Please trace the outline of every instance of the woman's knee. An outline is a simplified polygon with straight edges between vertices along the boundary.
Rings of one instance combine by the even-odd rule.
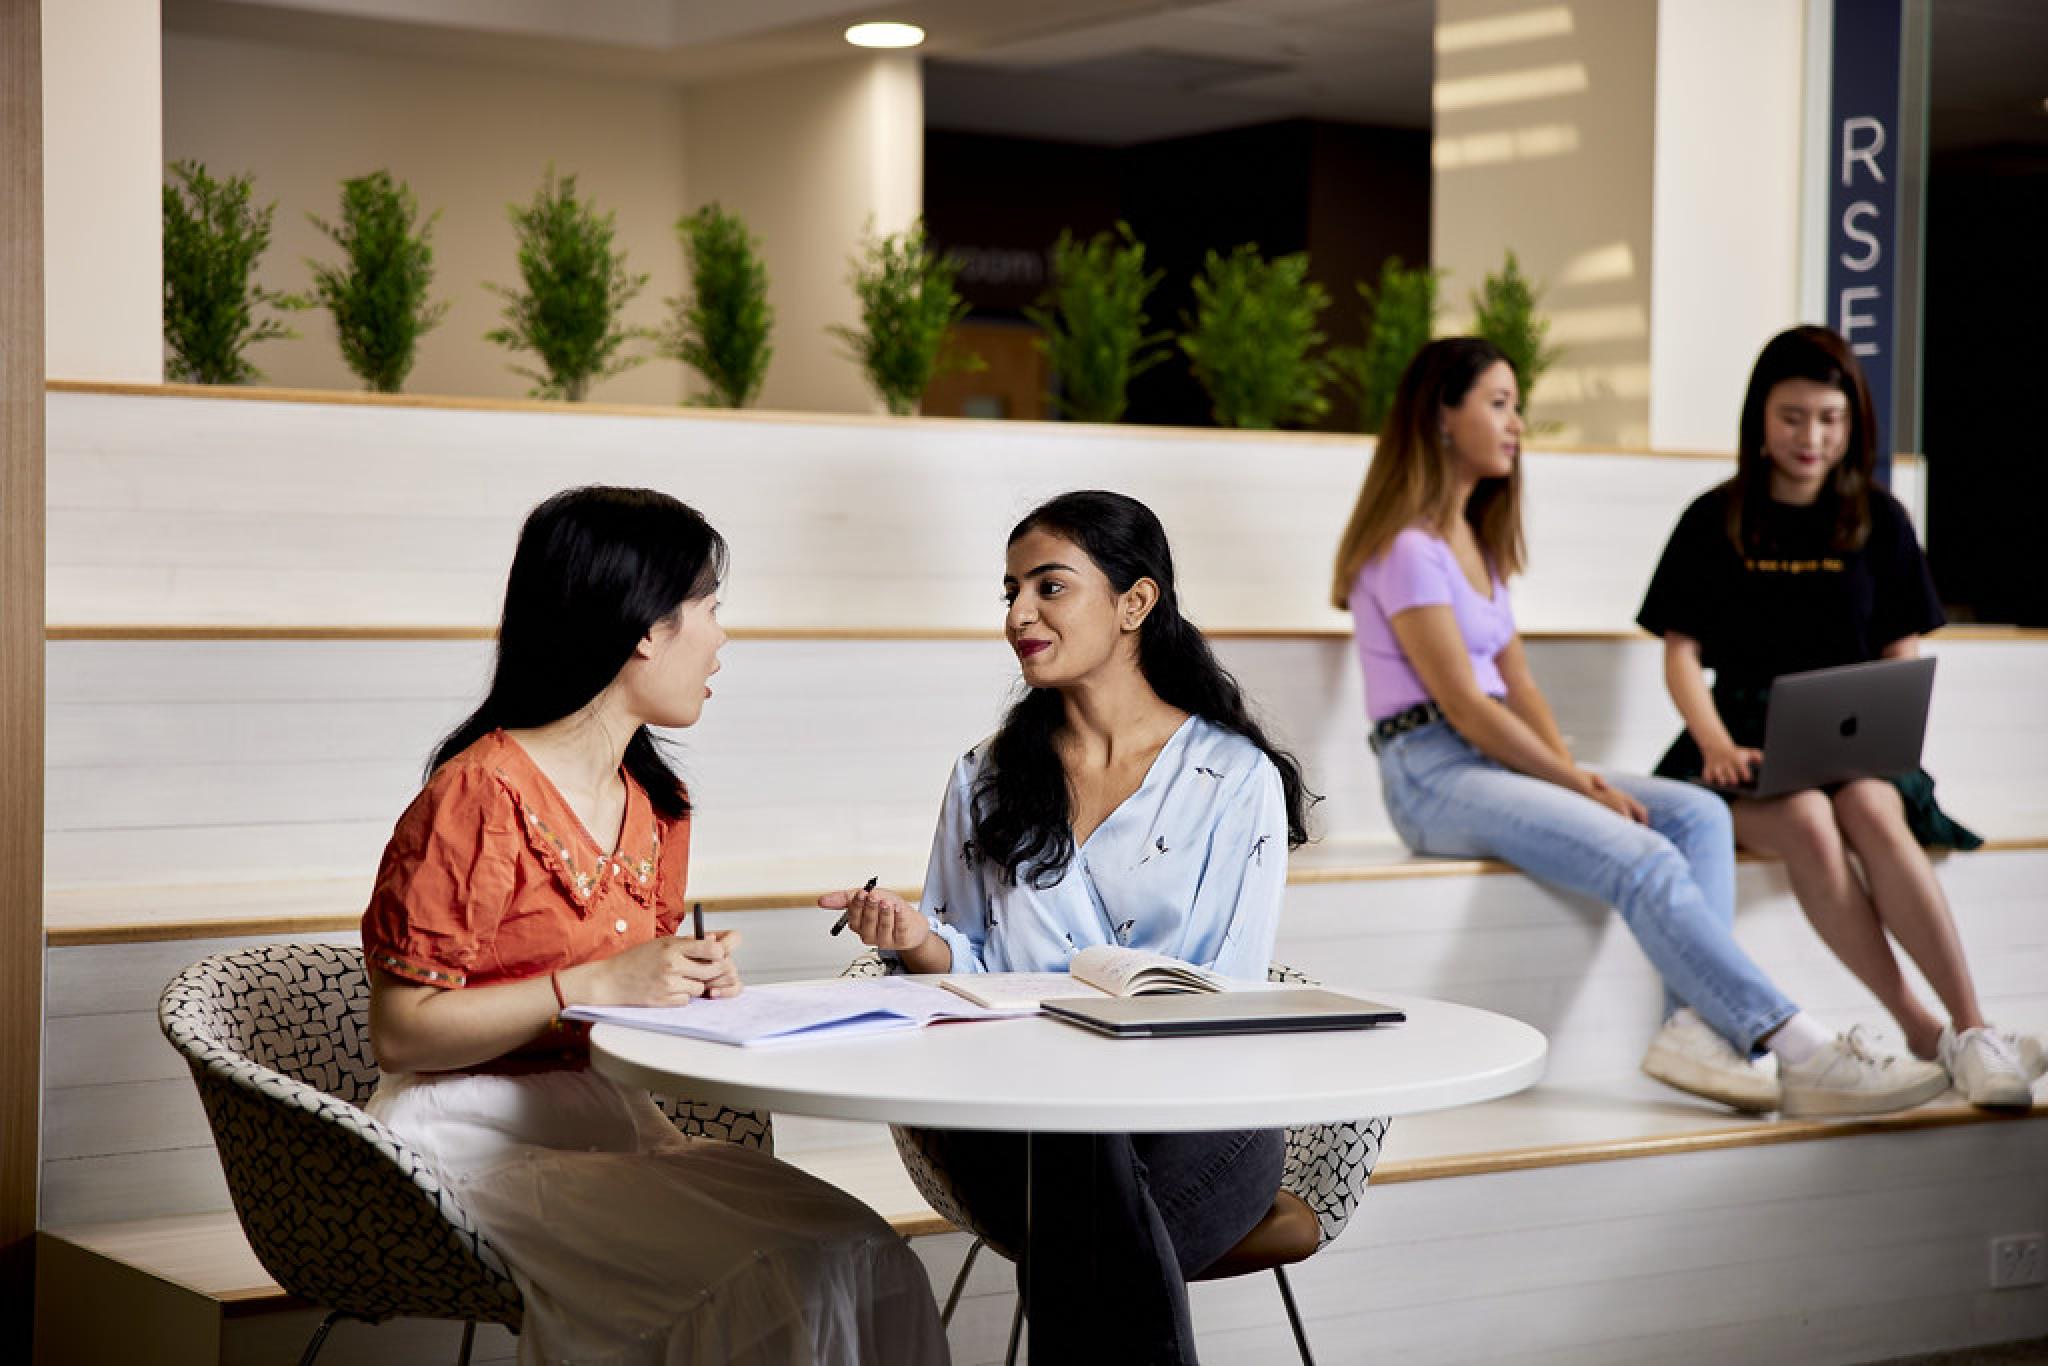
[[[1909,837],[1909,832],[1904,817],[1903,802],[1896,788],[1889,782],[1877,779],[1860,779],[1844,785],[1831,799],[1832,812],[1839,828],[1860,844],[1871,839],[1895,839]]]
[[[1843,838],[1835,808],[1825,793],[1808,791],[1779,799],[1767,817],[1761,822],[1763,838],[1759,841],[1765,850],[1792,863],[1827,864],[1840,861],[1843,851]]]

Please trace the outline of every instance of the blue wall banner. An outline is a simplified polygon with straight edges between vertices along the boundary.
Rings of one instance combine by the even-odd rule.
[[[1851,343],[1869,382],[1877,419],[1878,480],[1889,484],[1898,358],[1896,323],[1899,255],[1902,249],[1899,182],[1903,0],[1837,0],[1834,6],[1830,115],[1828,268],[1828,323]]]

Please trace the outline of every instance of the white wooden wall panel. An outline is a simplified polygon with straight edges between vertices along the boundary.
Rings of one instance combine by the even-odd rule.
[[[254,881],[316,877],[368,877],[435,741],[473,705],[489,672],[489,642],[57,642],[49,650],[47,852],[49,885]],[[995,725],[1016,681],[1007,650],[994,640],[733,641],[703,723],[678,737],[677,754],[699,805],[694,851],[698,865],[881,856],[891,877],[918,878],[951,762]],[[1955,813],[1989,833],[2026,835],[2048,830],[2048,723],[2037,703],[2048,683],[2048,640],[1936,642],[1941,665],[1927,759]],[[1365,732],[1355,658],[1344,638],[1220,641],[1219,653],[1325,798],[1314,817],[1331,841],[1390,837]],[[1662,690],[1659,648],[1649,640],[1534,640],[1531,659],[1581,757],[1629,770],[1646,771],[1676,732],[1679,720]]]
[[[1513,1014],[1543,1030],[1552,1045],[1545,1086],[1569,1088],[1598,1081],[1601,1094],[1613,1094],[1613,1078],[1632,1074],[1659,1012],[1660,984],[1617,915],[1510,875],[1298,886],[1292,890],[1275,955],[1336,985],[1428,995]],[[211,1154],[189,1079],[154,1027],[155,998],[179,967],[242,941],[204,940],[58,948],[49,953],[46,1209],[53,1224],[225,1208],[217,1173],[191,1153]],[[1942,863],[1966,948],[1991,1017],[2008,1026],[2048,1033],[2048,928],[2039,912],[2039,888],[2048,873],[2048,850],[1957,856]],[[1814,937],[1775,867],[1748,863],[1740,869],[1737,936],[1787,993],[1832,1027],[1885,1024],[1881,1010]],[[796,909],[729,914],[713,922],[744,929],[749,979],[758,982],[833,975],[854,955],[855,947],[827,935],[821,912]],[[778,1122],[777,1149],[790,1154],[881,1140],[876,1128],[790,1116]],[[1702,1108],[1646,1080],[1625,1093],[1631,1105]],[[165,1179],[153,1184],[136,1177],[153,1152],[165,1162]],[[1411,1125],[1396,1125],[1387,1151],[1401,1157]],[[107,1213],[110,1190],[129,1202],[127,1215]],[[1514,1146],[1542,1140],[1524,1133],[1505,1140]],[[104,1188],[91,1174],[102,1166],[109,1172]]]
[[[58,625],[277,623],[486,625],[494,621],[518,521],[539,499],[574,483],[617,482],[666,488],[698,506],[732,542],[731,621],[746,626],[993,627],[1003,539],[1016,518],[1042,497],[1074,487],[1110,486],[1148,501],[1172,534],[1191,613],[1207,627],[1303,628],[1342,622],[1325,601],[1330,559],[1370,454],[1366,439],[1045,424],[504,412],[54,392],[49,398],[49,619]],[[1524,629],[1617,630],[1629,624],[1663,541],[1688,499],[1726,474],[1722,463],[1660,456],[1533,453],[1526,458],[1532,572],[1517,590]],[[1920,507],[1919,466],[1901,467],[1900,494]]]

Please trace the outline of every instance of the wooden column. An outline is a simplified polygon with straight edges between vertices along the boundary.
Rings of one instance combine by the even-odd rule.
[[[45,526],[41,34],[39,0],[0,0],[0,1358],[26,1361],[32,1320],[33,1248],[39,1181],[43,951],[44,591]]]

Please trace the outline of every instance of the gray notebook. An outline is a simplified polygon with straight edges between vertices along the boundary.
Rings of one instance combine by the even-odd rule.
[[[1048,1016],[1108,1035],[1130,1037],[1283,1032],[1364,1028],[1406,1020],[1403,1011],[1380,1003],[1316,988],[1282,989],[1055,1000],[1043,1001],[1041,1009]]]

